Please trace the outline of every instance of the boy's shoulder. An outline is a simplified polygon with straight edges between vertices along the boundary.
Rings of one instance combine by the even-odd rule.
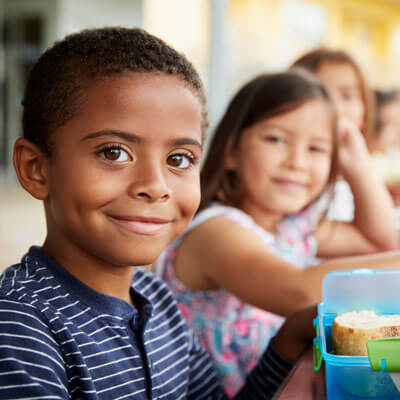
[[[80,312],[84,308],[90,306],[87,298],[76,292],[71,291],[71,282],[69,285],[65,275],[60,276],[58,271],[54,269],[54,265],[48,265],[49,260],[45,258],[38,248],[29,251],[22,259],[20,263],[13,265],[6,269],[0,277],[0,314],[6,310],[16,310],[34,314],[45,322],[51,320],[57,312],[69,314],[75,312]],[[163,315],[165,309],[177,309],[176,301],[168,285],[150,271],[141,267],[136,267],[133,280],[131,285],[132,289],[150,301],[153,307],[152,316]],[[90,311],[97,314],[97,307]],[[69,312],[63,312],[67,308]]]
[[[45,304],[48,296],[41,295],[48,289],[56,293],[57,288],[53,287],[52,282],[52,276],[44,265],[41,265],[39,261],[27,253],[22,259],[20,263],[11,266],[4,270],[0,277],[0,309],[4,308],[28,306],[29,309],[41,309],[41,305]]]

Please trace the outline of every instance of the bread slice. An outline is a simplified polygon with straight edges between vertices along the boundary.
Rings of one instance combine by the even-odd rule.
[[[400,336],[400,315],[380,316],[373,311],[368,310],[364,310],[359,312],[352,311],[341,314],[336,317],[332,325],[332,341],[335,354],[341,355],[364,356],[368,356],[366,344],[368,340],[387,337],[393,337]]]

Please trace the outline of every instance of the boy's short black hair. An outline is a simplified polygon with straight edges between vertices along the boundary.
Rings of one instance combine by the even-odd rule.
[[[105,27],[105,28],[85,30],[69,35],[55,44],[42,54],[31,70],[27,82],[23,102],[23,136],[40,147],[45,154],[50,155],[51,149],[49,137],[57,129],[78,113],[83,90],[91,86],[97,80],[126,72],[148,72],[163,73],[178,76],[192,89],[199,98],[203,107],[203,129],[207,124],[204,90],[199,76],[195,69],[185,56],[179,53],[160,39],[139,28]]]

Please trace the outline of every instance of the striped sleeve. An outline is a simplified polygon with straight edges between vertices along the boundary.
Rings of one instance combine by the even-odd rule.
[[[289,373],[293,365],[285,358],[281,355],[271,342],[268,347],[260,359],[258,363],[248,376],[245,384],[240,391],[235,397],[235,400],[270,400],[278,388]]]
[[[222,387],[214,369],[213,364],[209,355],[206,351],[199,343],[194,335],[192,330],[189,330],[190,366],[190,375],[187,400],[197,400],[210,399],[217,400],[226,398],[223,392]]]
[[[67,387],[68,383],[63,359],[57,344],[49,328],[37,315],[35,308],[28,304],[23,304],[10,300],[0,300],[0,398],[12,400],[21,399],[69,399]]]

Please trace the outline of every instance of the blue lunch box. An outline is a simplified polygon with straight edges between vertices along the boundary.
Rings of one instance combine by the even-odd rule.
[[[331,330],[333,321],[338,314],[351,311],[371,310],[380,315],[387,315],[400,314],[400,271],[394,270],[384,270],[358,269],[349,271],[336,271],[326,274],[323,283],[323,300],[318,306],[318,316],[314,322],[317,335],[314,341],[314,367],[316,372],[325,360],[327,400],[379,400],[400,399],[400,338],[390,338],[371,340],[367,343],[368,356],[343,356],[334,354],[332,343]]]

